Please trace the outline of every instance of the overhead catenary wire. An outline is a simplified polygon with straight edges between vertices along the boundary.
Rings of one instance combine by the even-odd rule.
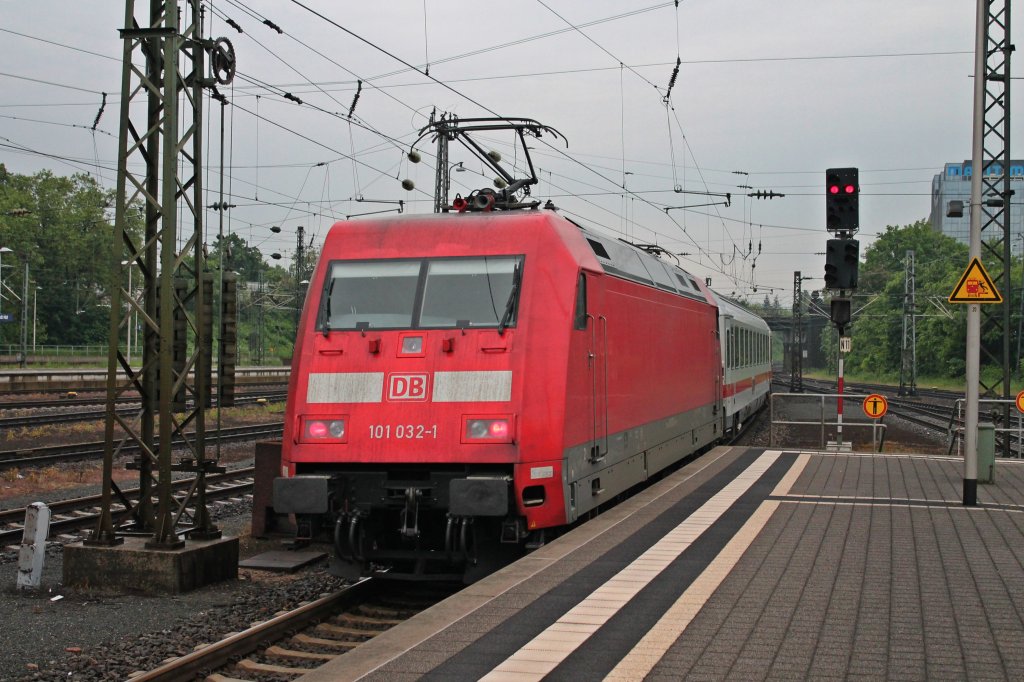
[[[619,62],[620,66],[625,66],[623,61],[613,54],[583,31],[581,28],[574,25],[542,0],[536,0],[539,4],[552,13],[568,25],[575,31],[584,37],[610,57]],[[637,71],[630,67],[626,67],[632,73],[649,85],[661,96],[661,89],[655,84]]]
[[[327,54],[315,48],[286,31],[281,31],[281,34],[335,66],[341,69],[355,79],[365,81],[368,87],[381,92],[388,98],[412,112],[417,114],[417,110],[408,104],[390,94],[384,89],[379,87],[373,83],[374,78],[366,78],[357,74]],[[233,0],[226,0],[232,5],[240,9],[262,23],[264,19],[247,7]]]
[[[336,149],[325,143],[286,126],[262,115],[261,120],[271,125],[286,131],[315,145],[323,148],[346,159],[353,159],[359,164],[379,174],[384,174],[384,172],[368,163]],[[236,103],[233,106],[246,113],[256,117],[255,112]],[[423,190],[417,189],[415,191],[427,194]]]
[[[98,90],[93,90],[72,85],[66,84],[14,74],[4,72],[0,72],[0,76],[33,82],[50,86],[73,90],[98,95],[104,94]]]
[[[400,57],[345,27],[322,13],[310,7],[299,0],[290,0],[296,5],[361,42],[371,47],[429,79],[446,89],[494,116],[501,117],[497,112],[462,92],[433,76],[427,75],[421,70]],[[539,138],[539,142],[556,151],[570,161],[597,175],[614,186],[616,183],[606,176],[590,168],[585,164],[552,144],[543,138]],[[676,225],[693,243],[694,247],[703,252],[706,251],[670,213],[667,218]],[[649,205],[653,205],[641,196],[640,200]],[[728,277],[729,273],[719,269],[722,273]]]
[[[974,53],[963,51],[934,51],[924,52],[793,56],[680,60],[680,65],[695,65],[741,63],[815,61],[855,59],[878,59],[947,56],[959,56]],[[490,74],[486,76],[453,78],[446,79],[446,83],[461,83],[509,79],[532,78],[565,75],[570,76],[587,73],[597,73],[618,70],[619,66],[603,66],[516,73],[508,74]],[[421,82],[380,84],[373,87],[383,92],[394,89],[425,86],[430,84]],[[327,88],[331,86],[343,86],[342,91],[355,87],[355,81],[318,81],[319,86]],[[654,69],[674,65],[673,61],[627,65],[634,69]],[[300,87],[301,83],[278,84],[282,87]],[[371,78],[385,78],[390,74],[385,74]]]
[[[606,54],[620,63],[620,69],[623,64],[623,60],[620,59],[584,32],[582,30],[576,29],[578,33],[586,38],[590,42],[596,46]],[[657,93],[661,94],[660,88],[636,70],[630,69],[630,72],[655,89]],[[572,23],[545,3],[543,0],[538,0],[536,1],[567,24],[574,27]],[[678,120],[678,115],[676,118],[677,124],[679,124],[680,132],[690,152],[691,158],[693,158],[696,165],[696,158],[693,154],[692,149],[689,149],[689,144]],[[668,214],[666,210],[666,214],[670,220],[675,223],[683,232],[688,234],[685,227],[677,222],[674,217]],[[728,230],[723,220],[722,225],[730,239],[736,244]],[[698,249],[703,251],[703,248],[694,239],[694,243],[698,248]],[[707,189],[706,181],[705,183],[701,173],[701,179]],[[726,276],[730,276],[729,273],[723,272]],[[647,201],[641,197],[641,201]],[[624,212],[626,210],[624,206]],[[633,196],[636,197],[635,193]]]
[[[643,193],[643,191],[636,191],[636,196],[643,196],[649,199],[654,199],[653,204],[656,204],[658,200],[658,196],[650,193]],[[362,159],[370,161],[373,165],[386,170],[388,163],[374,163],[370,157],[361,157]],[[265,166],[261,162],[267,160],[263,158],[257,158],[257,172],[260,174],[264,172],[258,169]],[[640,208],[641,202],[637,201],[635,196],[631,204],[636,204],[638,210],[642,212],[645,210]],[[631,178],[629,181],[630,184],[640,184],[640,186],[634,188],[636,189],[642,189],[643,185],[636,180]],[[251,22],[248,26],[249,30],[253,31],[259,34],[259,27],[252,26]],[[301,66],[304,61],[301,58],[292,62],[297,64],[296,65],[300,66],[300,70],[302,68]],[[718,179],[714,174],[708,175],[706,172],[707,180],[716,180]],[[354,150],[355,146],[352,144],[348,151],[350,156],[354,156]],[[301,131],[306,131],[306,127],[299,125],[300,126],[293,125],[294,128]],[[661,79],[664,78],[665,74],[663,74],[662,77],[654,79],[664,86],[664,81]],[[257,182],[255,183],[257,187],[260,186],[260,180],[262,177],[262,175],[257,175]],[[275,106],[279,106],[275,104],[266,112],[275,113]],[[345,146],[343,142],[339,144],[337,141],[332,142],[340,148],[340,146]],[[576,175],[580,176],[585,174],[579,173],[572,173],[570,170],[569,175]],[[259,114],[264,114],[263,108],[257,108]],[[278,120],[283,122],[288,123],[287,119],[278,118]],[[617,162],[623,162],[622,156],[621,156],[616,159]],[[684,156],[683,161],[683,168],[687,167],[685,161],[687,161]],[[819,193],[809,193],[805,196],[815,196]],[[262,126],[262,123],[257,118],[257,126]],[[338,97],[345,100],[346,105],[348,102],[347,97]],[[271,182],[266,182],[264,183],[271,186],[275,183]],[[674,176],[673,186],[678,183]],[[612,173],[609,175],[613,178],[618,174]],[[222,8],[226,6],[222,3],[217,3]],[[259,190],[259,194],[258,196],[262,197],[262,190]],[[622,66],[617,66],[613,68],[616,68],[622,70]],[[431,72],[434,73],[434,68],[431,64]],[[369,110],[365,109],[360,113],[365,113]],[[297,144],[297,148],[303,148],[305,145],[303,145],[300,147]],[[239,20],[243,20],[243,16],[239,16]],[[686,220],[682,217],[679,217],[681,221]],[[675,2],[676,6],[678,7],[679,2]],[[424,55],[426,56],[430,56],[429,52]],[[302,98],[306,99],[305,95],[302,95]],[[716,211],[709,211],[709,213],[713,213]],[[357,138],[356,141],[363,141]],[[729,213],[723,210],[722,213]],[[358,131],[356,131],[355,135],[358,135]],[[364,102],[365,104],[373,102]],[[620,165],[620,163],[616,163],[615,165]],[[722,216],[719,216],[719,219],[722,219]],[[351,129],[349,134],[352,135]],[[597,196],[596,192],[593,196]],[[331,105],[328,105],[329,110]],[[267,156],[264,153],[263,157]],[[323,155],[324,157],[329,156],[327,155]],[[736,227],[733,227],[734,232]],[[677,34],[678,32],[678,25],[677,27]],[[622,170],[621,168],[615,170]],[[367,86],[364,86],[366,90]],[[328,143],[331,143],[330,139]],[[304,156],[303,154],[298,156]],[[358,168],[357,164],[355,168]],[[252,177],[250,174],[248,177]],[[707,167],[705,170],[708,171]],[[666,68],[666,73],[668,70]],[[315,156],[314,154],[310,156]],[[569,186],[574,186],[570,184]],[[675,168],[672,169],[675,171]],[[383,179],[386,181],[386,178]],[[294,93],[298,94],[297,92]],[[276,97],[273,98],[276,99]],[[692,231],[692,225],[691,228]],[[665,3],[668,4],[670,3]],[[678,14],[678,9],[677,12]],[[272,39],[267,39],[270,40]],[[266,138],[269,139],[271,138]],[[622,183],[617,183],[620,184]],[[586,163],[586,159],[585,160]]]
[[[0,114],[0,118],[53,126],[82,129],[86,131],[95,132],[108,136],[115,139],[117,136],[105,130],[86,125],[45,120],[4,114]]]

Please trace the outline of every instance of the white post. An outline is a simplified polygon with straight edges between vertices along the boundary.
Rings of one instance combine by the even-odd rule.
[[[127,346],[127,359],[129,364],[131,364],[132,352],[132,315],[134,308],[131,302],[129,302],[127,319],[128,323]],[[130,300],[133,296],[132,283],[132,267],[129,263],[128,272],[128,292]]]
[[[842,451],[843,439],[843,403],[844,381],[844,353],[840,350],[838,362],[838,374],[837,387],[838,391],[837,410],[837,451]]]
[[[969,255],[972,259],[981,256],[981,182],[984,171],[983,149],[986,54],[987,0],[977,0],[974,93],[971,194],[970,207]],[[968,304],[966,339],[966,406],[964,444],[963,506],[977,506],[978,437],[980,362],[980,304]]]
[[[50,509],[45,503],[36,502],[27,506],[23,537],[19,554],[17,589],[35,589],[40,586],[45,555],[45,545],[49,530],[50,518]]]
[[[0,312],[2,312],[2,302],[4,298],[3,289],[3,277],[2,254],[5,252],[10,252],[10,249],[4,247],[0,247]]]
[[[28,292],[29,270],[29,264],[26,256],[24,267],[24,274],[22,300],[21,325],[21,360],[20,365],[23,369],[27,367],[27,340],[28,322],[27,318],[28,306]]]
[[[36,338],[37,316],[37,299],[39,287],[37,286],[34,291],[33,300],[33,317],[32,346],[33,354],[36,354]]]

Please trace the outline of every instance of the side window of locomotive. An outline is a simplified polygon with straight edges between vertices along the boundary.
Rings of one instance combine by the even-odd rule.
[[[365,262],[336,262],[331,265],[323,294],[325,298],[322,305],[329,312],[325,316],[331,330],[350,330],[365,326],[372,328],[409,328],[412,323],[420,265],[419,261],[369,261]]]
[[[447,260],[433,260],[429,262],[425,284],[419,326],[424,327],[488,326],[495,327],[504,320],[504,326],[515,326],[518,298],[516,283],[516,268],[522,261],[518,257],[484,257]]]
[[[578,280],[575,303],[574,320],[574,330],[585,330],[587,327],[587,297],[586,278],[584,274],[580,273]]]

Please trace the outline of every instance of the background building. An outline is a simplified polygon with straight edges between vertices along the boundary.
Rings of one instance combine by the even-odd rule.
[[[945,164],[943,172],[934,176],[932,184],[932,191],[930,221],[933,229],[956,239],[965,244],[969,243],[970,214],[969,209],[971,187],[972,165],[971,160]],[[1021,210],[1021,205],[1024,200],[1024,161],[1011,161],[1010,172],[1012,196],[1009,215],[1012,253],[1020,254],[1022,250],[1022,235],[1024,235],[1024,214]],[[954,200],[963,201],[963,217],[946,217],[949,202]],[[989,168],[990,173],[998,174],[1002,171],[1000,165],[996,164]]]

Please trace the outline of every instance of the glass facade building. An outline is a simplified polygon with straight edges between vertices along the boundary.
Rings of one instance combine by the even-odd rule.
[[[968,160],[962,162],[945,164],[942,173],[935,175],[932,184],[931,207],[930,220],[932,228],[965,244],[969,244],[970,212],[970,200],[972,169],[972,162]],[[1011,250],[1016,256],[1022,252],[1022,235],[1024,235],[1024,214],[1021,210],[1021,204],[1024,200],[1024,161],[1011,161],[1009,172],[1011,181],[1011,189],[1014,193],[1011,199],[1009,216],[1010,220]],[[963,205],[963,217],[947,217],[949,201],[961,201]],[[996,175],[1001,174],[1001,164],[994,164],[989,167],[988,172]],[[989,231],[991,227],[983,231],[982,238]]]

